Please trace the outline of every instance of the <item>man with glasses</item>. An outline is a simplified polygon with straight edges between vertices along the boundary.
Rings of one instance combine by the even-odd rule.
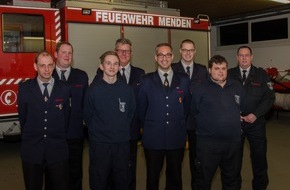
[[[196,84],[200,83],[206,80],[208,76],[207,70],[205,66],[194,62],[196,51],[195,44],[192,40],[188,39],[186,39],[181,42],[179,51],[180,53],[181,58],[179,62],[177,63],[172,64],[172,69],[177,72],[186,73],[190,79],[190,85],[191,87]],[[196,154],[196,142],[195,127],[193,119],[194,118],[188,117],[187,124],[188,146],[189,144],[189,157],[191,176],[191,184],[192,190],[194,190],[194,182],[196,174],[195,162]]]
[[[158,65],[157,71],[146,75],[142,80],[138,97],[138,113],[140,118],[143,123],[143,127],[142,144],[144,148],[147,172],[147,189],[159,189],[159,179],[165,157],[166,159],[166,189],[182,189],[182,184],[181,169],[186,139],[186,118],[189,110],[190,100],[189,79],[186,74],[173,71],[171,65],[174,57],[171,45],[167,43],[161,43],[156,46],[155,59]]]
[[[119,72],[121,76],[133,89],[135,93],[136,98],[137,97],[140,81],[141,76],[145,75],[145,71],[142,69],[134,66],[130,63],[132,56],[132,44],[130,40],[125,38],[121,38],[116,41],[115,48],[115,50],[117,53],[120,59],[120,67]],[[140,121],[136,115],[135,113],[130,129],[130,181],[129,190],[136,190],[136,175],[137,155],[137,145],[138,141],[140,138]]]

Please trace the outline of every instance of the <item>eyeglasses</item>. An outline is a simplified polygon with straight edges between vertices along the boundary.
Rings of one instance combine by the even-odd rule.
[[[192,53],[196,50],[194,49],[182,49],[180,50],[184,53]]]
[[[166,57],[167,58],[171,58],[173,54],[171,53],[164,54],[160,53],[156,55],[158,56],[157,57],[160,59]]]
[[[128,50],[116,49],[117,53],[120,54],[131,54],[132,50]]]

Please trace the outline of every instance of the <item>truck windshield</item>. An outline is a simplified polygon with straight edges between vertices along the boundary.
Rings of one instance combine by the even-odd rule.
[[[3,42],[3,52],[38,52],[44,50],[45,43],[44,32],[44,20],[43,16],[39,15],[12,14],[2,14]]]

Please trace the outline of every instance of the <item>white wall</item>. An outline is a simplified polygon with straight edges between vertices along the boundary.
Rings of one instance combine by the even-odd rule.
[[[242,45],[248,45],[252,48],[253,52],[254,58],[253,64],[257,66],[261,67],[265,69],[269,67],[275,67],[279,70],[283,70],[290,69],[290,26],[289,22],[290,14],[285,15],[253,20],[249,21],[250,22],[254,21],[258,21],[270,19],[279,18],[287,16],[288,18],[288,40],[275,40],[260,42],[250,42],[249,44],[245,44],[229,46],[219,47],[217,44],[218,39],[217,32],[217,26],[212,26],[211,31],[211,55],[219,54],[225,57],[229,63],[229,68],[236,66],[237,63],[236,58],[236,52],[238,47]]]

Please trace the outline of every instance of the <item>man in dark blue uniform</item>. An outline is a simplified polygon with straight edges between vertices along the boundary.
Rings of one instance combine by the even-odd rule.
[[[179,51],[181,56],[181,60],[177,63],[172,64],[172,67],[173,71],[178,72],[186,73],[190,79],[190,84],[191,88],[196,84],[200,83],[206,80],[207,80],[208,76],[207,70],[205,66],[194,62],[196,51],[195,43],[191,40],[190,39],[186,39],[181,42]],[[195,128],[195,124],[192,117],[188,117],[187,126],[188,143],[189,147],[189,159],[191,175],[191,184],[192,190],[194,190],[195,171],[196,170],[195,166],[196,150],[196,141]]]
[[[196,122],[196,130],[197,142],[196,146],[197,154],[196,162],[197,166],[197,176],[195,185],[195,189],[200,190],[210,190],[213,177],[215,174],[218,167],[220,167],[221,172],[222,186],[224,190],[240,190],[239,166],[238,166],[241,156],[241,118],[240,114],[244,104],[245,99],[242,85],[236,81],[231,79],[227,79],[227,62],[225,58],[219,55],[214,55],[209,61],[208,68],[210,76],[205,82],[194,86],[192,95],[191,108],[192,114]]]
[[[69,147],[69,166],[70,186],[70,190],[82,190],[82,174],[83,170],[82,166],[83,146],[84,133],[83,120],[83,103],[85,92],[88,86],[88,75],[82,70],[71,67],[72,62],[73,58],[73,49],[72,45],[68,42],[61,42],[57,44],[56,49],[54,55],[56,59],[56,68],[53,74],[55,80],[60,80],[65,81],[70,85],[71,98],[70,105],[71,103],[71,108],[69,124],[68,128],[67,139]]]
[[[147,189],[154,190],[159,188],[159,179],[165,157],[166,159],[166,189],[182,189],[181,168],[184,154],[184,150],[186,139],[186,121],[190,103],[189,79],[186,74],[172,71],[171,65],[173,58],[173,53],[171,45],[166,43],[157,44],[155,59],[158,65],[157,71],[146,75],[142,80],[138,97],[138,114],[144,123],[142,139],[142,144],[144,148],[147,172]]]
[[[135,98],[134,93],[131,87],[117,77],[120,62],[117,53],[113,51],[106,52],[100,57],[101,61],[100,68],[103,72],[103,78],[96,78],[95,82],[91,84],[86,94],[84,111],[85,119],[88,128],[90,147],[90,164],[89,168],[90,188],[92,190],[106,190],[110,182],[109,178],[113,181],[115,190],[128,190],[129,184],[130,143],[130,128],[133,117],[135,113]]]
[[[238,81],[243,85],[246,92],[246,98],[247,98],[245,111],[242,113],[243,117],[242,130],[243,130],[242,141],[244,142],[246,136],[248,140],[250,145],[252,166],[254,179],[253,178],[252,184],[253,190],[264,190],[267,188],[269,181],[267,171],[268,167],[266,155],[267,149],[267,145],[265,123],[265,115],[269,110],[273,104],[275,100],[275,96],[271,82],[265,71],[261,68],[258,68],[252,65],[253,57],[251,48],[247,46],[242,46],[238,48],[237,53],[238,66],[229,70],[229,77]],[[241,151],[243,152],[243,148]]]
[[[130,63],[132,56],[132,44],[130,40],[125,38],[121,38],[116,41],[115,48],[115,50],[117,53],[120,59],[120,67],[119,72],[121,77],[133,88],[135,95],[136,99],[137,97],[140,83],[140,79],[145,73],[143,69],[134,66]],[[130,183],[129,190],[136,190],[136,177],[137,155],[137,145],[139,139],[140,141],[140,132],[141,124],[139,119],[135,113],[130,129]]]
[[[68,148],[66,139],[68,118],[69,114],[69,87],[63,82],[52,79],[52,74],[55,67],[52,56],[46,52],[41,52],[36,57],[34,67],[38,74],[36,78],[24,82],[19,85],[18,100],[18,105],[19,119],[22,131],[21,155],[25,185],[26,190],[42,190],[44,174],[46,179],[45,184],[46,184],[53,189],[69,190],[68,171]]]
[[[123,80],[129,85],[133,88],[136,98],[137,98],[140,85],[141,76],[145,75],[145,71],[143,69],[136,67],[131,64],[132,52],[132,44],[130,40],[125,38],[121,38],[116,41],[115,45],[115,49],[120,59],[120,66],[119,70],[118,77]],[[130,129],[130,185],[129,190],[136,190],[136,169],[137,163],[137,144],[140,139],[140,135],[141,123],[137,115],[135,113]],[[103,77],[103,72],[98,68],[97,74],[92,83]],[[109,189],[114,189],[113,181],[110,185]]]

